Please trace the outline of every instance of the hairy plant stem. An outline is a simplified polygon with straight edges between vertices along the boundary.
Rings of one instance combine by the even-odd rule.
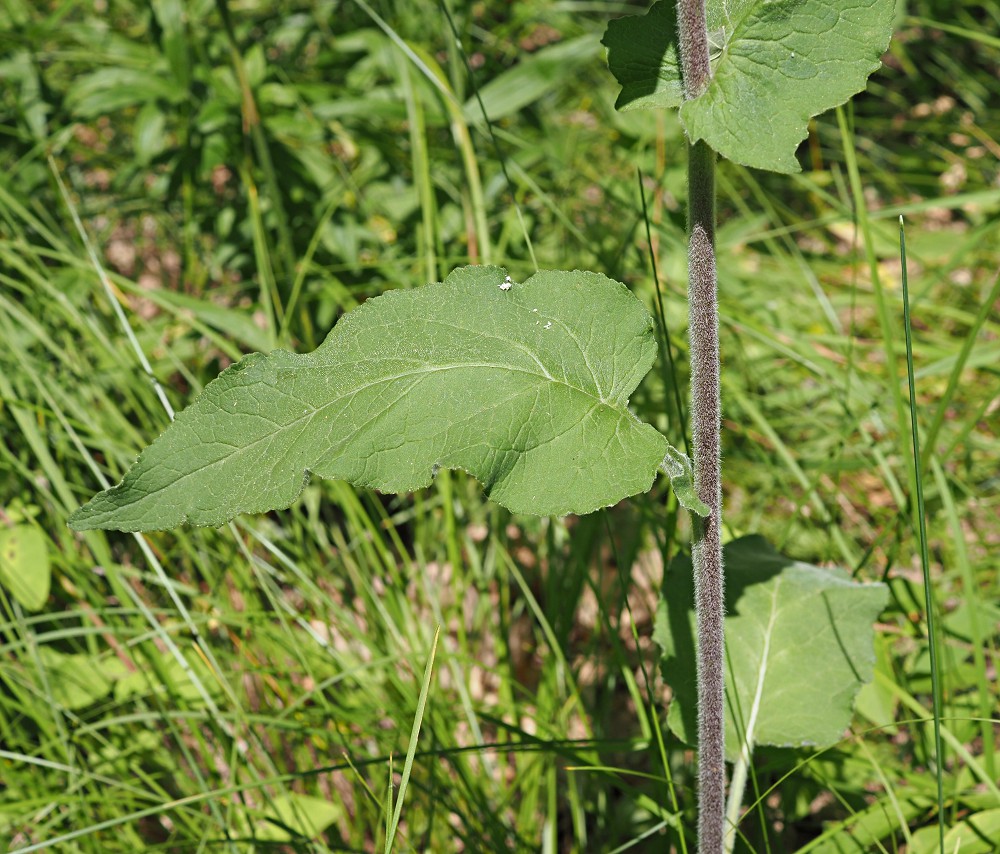
[[[691,407],[695,490],[712,512],[705,518],[695,516],[692,556],[695,578],[695,604],[697,620],[699,795],[699,853],[723,852],[726,771],[724,753],[724,577],[721,542],[721,408],[716,265],[711,225],[697,217],[698,208],[707,206],[709,217],[714,206],[697,204],[690,203],[689,274],[689,332],[691,367]],[[702,142],[690,148],[689,187],[693,189],[712,183],[714,153]]]
[[[726,770],[724,747],[725,702],[724,685],[724,576],[721,543],[721,405],[716,262],[715,255],[715,153],[702,141],[689,146],[688,184],[689,276],[689,331],[691,370],[691,406],[695,489],[712,512],[705,518],[694,516],[693,559],[697,632],[699,790],[698,847],[700,854],[720,854],[724,851]],[[685,98],[696,98],[705,91],[711,79],[704,0],[677,0],[677,20]]]

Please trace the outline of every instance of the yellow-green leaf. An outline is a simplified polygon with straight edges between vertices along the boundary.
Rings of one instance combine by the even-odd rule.
[[[0,582],[23,607],[30,611],[40,611],[44,606],[50,593],[51,572],[46,538],[42,531],[30,525],[19,525],[0,530]]]

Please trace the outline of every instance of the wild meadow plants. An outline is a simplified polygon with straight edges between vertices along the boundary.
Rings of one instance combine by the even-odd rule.
[[[616,113],[599,41],[615,6],[488,4],[472,10],[314,3],[307,11],[260,4],[12,5],[3,24],[10,162],[0,183],[4,445],[2,835],[12,849],[695,850],[691,525],[655,471],[663,463],[685,492],[685,128],[671,115]],[[726,749],[749,784],[729,812],[737,850],[985,848],[995,823],[995,480],[996,118],[986,100],[996,46],[978,34],[995,7],[961,9],[942,29],[942,10],[927,4],[897,21],[897,36],[866,96],[809,126],[800,174],[779,178],[721,161],[716,178],[730,678],[762,671],[752,643],[762,614],[783,698],[751,717],[738,679]],[[237,473],[216,474],[197,458],[185,482],[202,478],[193,509],[168,491],[124,528],[178,527],[165,535],[72,533],[65,521],[94,491],[119,481],[139,451],[195,400],[144,457],[185,433],[218,449],[257,429],[256,447],[270,446]],[[363,444],[326,462],[313,433],[279,447],[269,437],[295,400],[321,435],[357,437]],[[914,402],[906,385],[896,219],[906,215],[913,327]],[[820,671],[820,656],[791,632],[825,625],[849,665],[868,656],[869,674]],[[942,752],[935,748],[925,591],[936,609]],[[914,479],[926,496],[930,586],[920,573]],[[455,385],[450,372],[403,381],[415,360],[485,372]],[[605,452],[626,431],[645,449],[637,471]],[[353,404],[337,411],[313,398],[317,375]],[[841,707],[822,740],[806,726],[816,708]],[[880,591],[862,610],[823,587]],[[914,470],[910,410],[916,413],[922,455]],[[592,383],[595,412],[579,412],[579,390]],[[365,417],[392,404],[403,426]],[[365,404],[358,387],[383,382],[383,396]],[[312,479],[302,489],[304,469],[354,481]]]

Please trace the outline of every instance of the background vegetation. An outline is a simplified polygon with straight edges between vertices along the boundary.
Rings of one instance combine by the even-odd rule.
[[[662,482],[649,495],[586,518],[520,519],[487,504],[470,478],[445,474],[425,493],[391,498],[315,480],[294,508],[215,530],[182,530],[149,536],[72,534],[64,520],[81,501],[112,480],[209,379],[248,350],[315,347],[343,312],[388,289],[421,285],[464,263],[504,263],[517,280],[539,268],[590,268],[627,282],[652,306],[656,259],[672,347],[633,400],[637,411],[681,444],[686,394],[683,140],[673,117],[617,113],[599,39],[609,18],[642,8],[629,3],[525,0],[453,4],[452,21],[430,0],[300,0],[6,0],[0,17],[0,529],[41,540],[52,570],[49,595],[41,557],[14,573],[8,551],[0,595],[0,842],[12,850],[113,851],[382,850],[390,779],[398,782],[436,626],[443,627],[395,847],[406,851],[535,851],[691,850],[694,807],[692,751],[660,727],[670,693],[649,636],[663,565],[686,544],[687,524]],[[934,851],[935,805],[926,624],[911,495],[912,467],[902,347],[897,218],[906,215],[932,572],[943,643],[946,823],[1000,821],[996,744],[998,474],[1000,148],[998,3],[924,1],[901,4],[898,33],[866,96],[815,123],[793,179],[721,165],[719,230],[728,533],[762,532],[788,554],[889,582],[893,601],[879,623],[877,681],[863,692],[853,729],[831,751],[762,751],[754,769],[743,851]],[[983,832],[963,852],[995,850]]]

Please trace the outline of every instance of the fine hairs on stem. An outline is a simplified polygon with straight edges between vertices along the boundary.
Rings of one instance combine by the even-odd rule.
[[[689,330],[691,369],[691,407],[695,486],[699,497],[712,512],[705,518],[695,517],[692,556],[695,576],[697,635],[699,788],[698,851],[702,854],[723,854],[725,835],[725,799],[724,590],[724,575],[721,544],[721,405],[716,264],[714,242],[715,220],[714,152],[702,141],[689,146],[688,186],[689,270]],[[699,96],[711,80],[704,0],[677,0],[677,16],[685,99]]]
[[[692,367],[691,408],[692,412],[695,485],[698,495],[712,510],[706,518],[696,517],[692,555],[695,577],[695,603],[697,619],[697,639],[699,767],[699,852],[719,852],[723,851],[726,775],[724,749],[724,576],[721,542],[721,459],[720,439],[721,419],[716,284],[714,250],[706,232],[697,224],[691,233],[689,256],[689,277],[690,347]]]

